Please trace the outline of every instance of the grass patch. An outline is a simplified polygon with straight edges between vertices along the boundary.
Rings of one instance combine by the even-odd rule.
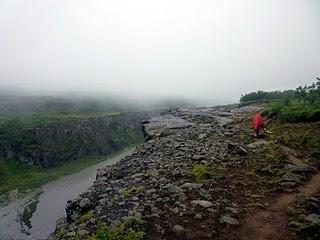
[[[312,156],[319,159],[320,153],[320,125],[316,123],[283,123],[278,121],[274,121],[269,124],[268,128],[272,133],[267,137],[271,140],[277,143],[277,144],[281,144],[291,148],[297,150],[301,153],[301,157],[305,157]]]
[[[143,186],[139,186],[141,187],[134,187],[127,189],[126,189],[122,191],[122,195],[125,197],[129,197],[134,194],[141,193],[145,193],[146,191],[145,187]]]
[[[195,177],[197,182],[201,182],[209,178],[210,176],[209,172],[208,174],[208,169],[205,165],[199,164],[197,164],[193,166],[192,173]]]
[[[76,236],[71,239],[78,240],[141,240],[145,237],[145,233],[142,229],[144,222],[141,218],[141,216],[134,215],[126,218],[120,223],[116,225],[110,227],[106,225],[100,221],[97,222],[94,233],[82,236]],[[65,229],[61,229],[55,236],[55,240],[65,239]]]
[[[86,213],[81,216],[76,222],[77,225],[84,223],[85,223],[90,220],[93,216],[93,215],[92,211],[90,211]]]
[[[201,183],[205,182],[209,180],[215,180],[220,179],[225,171],[226,170],[224,166],[217,167],[214,171],[210,170],[209,169],[208,167],[202,164],[195,164],[192,169],[192,173],[195,178],[197,182]]]
[[[289,122],[294,123],[301,122],[305,122],[320,121],[320,101],[313,102],[309,102],[298,100],[292,100],[290,101],[276,101],[270,104],[270,107],[262,114],[269,118],[274,117],[279,119],[283,122]]]
[[[120,153],[122,151],[117,151],[111,154],[103,156],[96,156],[84,157],[73,161],[67,162],[64,165],[48,169],[46,169],[40,166],[27,166],[23,165],[12,159],[0,158],[0,193],[5,193],[9,191],[14,189],[23,190],[36,188],[41,186],[46,183],[54,180],[62,176],[77,172],[82,170],[97,163],[107,160]]]
[[[85,112],[59,112],[41,113],[21,116],[13,117],[1,117],[0,120],[0,127],[7,124],[11,122],[19,122],[21,127],[32,127],[36,126],[40,124],[49,123],[61,122],[79,120],[85,120],[89,118],[96,117],[110,116],[114,115],[118,115],[121,113],[119,112],[106,112],[108,111],[94,112],[87,111]]]

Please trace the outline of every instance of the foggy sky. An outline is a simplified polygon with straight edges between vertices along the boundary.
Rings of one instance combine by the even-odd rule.
[[[238,100],[242,93],[260,89],[268,90],[294,88],[300,84],[311,83],[320,73],[320,0],[147,0],[0,0],[0,86],[10,86],[40,92],[78,91],[115,94],[127,96],[172,96],[211,99],[225,102]]]

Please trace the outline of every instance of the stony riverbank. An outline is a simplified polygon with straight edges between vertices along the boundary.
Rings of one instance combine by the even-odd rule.
[[[293,161],[292,154],[284,149],[274,137],[270,136],[257,140],[250,136],[250,126],[247,120],[252,113],[263,108],[259,106],[240,107],[236,105],[208,108],[183,108],[164,111],[162,115],[143,122],[143,126],[146,142],[138,147],[132,155],[126,157],[116,164],[99,170],[94,185],[77,199],[68,204],[71,215],[72,222],[67,223],[65,218],[58,220],[56,233],[51,238],[60,239],[105,239],[100,236],[105,236],[110,239],[244,239],[248,236],[258,239],[256,233],[250,227],[249,219],[257,217],[257,221],[252,225],[260,223],[256,212],[265,211],[272,207],[279,194],[295,192],[296,187],[309,180],[312,175],[317,174],[316,166],[310,157],[308,164],[302,158],[301,163]],[[285,233],[289,231],[281,223],[276,222]],[[295,234],[284,234],[289,237],[280,239],[295,239]],[[267,222],[271,219],[263,219]],[[271,224],[270,228],[276,227]]]

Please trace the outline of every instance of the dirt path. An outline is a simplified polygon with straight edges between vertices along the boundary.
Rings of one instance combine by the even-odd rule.
[[[299,195],[310,196],[314,195],[320,192],[320,174],[314,167],[315,173],[309,181],[298,187],[293,192],[280,194],[265,200],[270,206],[265,209],[257,208],[249,211],[240,222],[241,222],[241,226],[238,230],[231,231],[225,239],[232,240],[292,240],[296,239],[294,234],[286,229],[287,217],[285,211],[286,207],[295,201]],[[298,153],[294,150],[285,146],[281,146],[281,149],[286,156],[288,161],[292,164],[301,167],[306,167],[313,168],[298,158]],[[239,119],[235,127],[248,134],[251,134],[252,130],[248,127],[250,123],[251,114],[248,115],[244,114]],[[269,143],[261,138],[252,143],[252,147],[257,147]]]
[[[284,193],[280,195],[275,199],[270,202],[270,207],[265,210],[260,210],[257,212],[249,213],[241,223],[241,227],[239,230],[239,234],[237,239],[242,240],[290,240],[295,239],[294,235],[288,231],[285,227],[286,223],[286,215],[285,210],[286,206],[294,202],[299,195],[310,196],[320,192],[320,174],[318,171],[307,183],[297,188],[295,192],[289,193]],[[301,161],[301,160],[294,156],[294,152],[287,148],[284,148],[288,156],[288,158],[293,164],[301,166],[307,165]]]

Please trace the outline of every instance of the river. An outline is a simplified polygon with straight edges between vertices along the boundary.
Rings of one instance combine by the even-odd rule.
[[[55,229],[56,220],[64,216],[65,216],[65,206],[67,201],[75,198],[81,193],[87,190],[93,183],[95,179],[97,170],[98,169],[108,165],[111,165],[119,161],[124,157],[131,154],[134,150],[134,148],[127,149],[114,157],[87,168],[79,172],[64,176],[54,181],[48,183],[44,185],[39,189],[24,197],[14,201],[0,209],[0,239],[3,240],[27,240],[46,239]],[[33,203],[36,208],[30,220],[30,227],[27,226],[21,222],[21,215],[26,207]]]

